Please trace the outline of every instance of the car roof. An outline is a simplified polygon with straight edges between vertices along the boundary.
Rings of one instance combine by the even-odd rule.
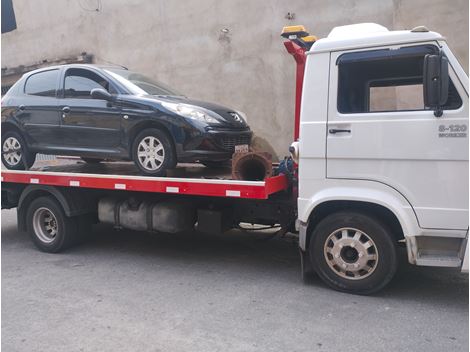
[[[54,69],[69,68],[79,68],[100,69],[104,69],[108,68],[127,70],[127,68],[117,65],[94,64],[85,64],[78,63],[74,64],[54,65],[39,68],[34,70],[29,71],[25,73],[25,76],[28,76],[32,74],[44,71],[46,71]]]

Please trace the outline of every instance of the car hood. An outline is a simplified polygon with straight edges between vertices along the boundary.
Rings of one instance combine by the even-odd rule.
[[[229,126],[232,128],[243,129],[247,129],[248,125],[240,113],[235,110],[216,104],[197,100],[193,100],[183,96],[153,96],[149,95],[144,98],[149,98],[156,101],[178,103],[192,105],[203,108],[210,111],[214,112],[222,118],[225,125]]]

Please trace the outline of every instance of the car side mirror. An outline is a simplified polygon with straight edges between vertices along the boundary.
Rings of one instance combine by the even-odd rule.
[[[442,107],[446,102],[448,98],[449,81],[448,66],[448,60],[441,52],[437,55],[431,55],[429,54],[424,57],[423,82],[424,103],[425,107],[428,107],[434,110],[434,115],[439,118],[443,113]]]
[[[96,89],[92,89],[90,93],[92,98],[95,99],[97,99],[109,101],[113,101],[114,99],[114,98],[109,92],[104,89],[100,88],[94,88]]]

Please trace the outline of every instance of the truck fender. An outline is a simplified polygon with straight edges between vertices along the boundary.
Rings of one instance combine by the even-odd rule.
[[[64,210],[65,214],[70,217],[97,212],[97,203],[82,190],[63,188],[44,185],[28,185],[23,191],[19,199],[17,208],[18,226],[19,230],[24,231],[26,230],[26,213],[28,204],[30,204],[32,200],[38,197],[51,195],[58,201]]]
[[[302,249],[306,251],[307,241],[307,235],[306,231],[311,213],[320,205],[332,201],[350,201],[364,203],[370,203],[384,207],[393,213],[398,220],[405,237],[418,235],[420,231],[417,218],[411,205],[398,191],[391,189],[380,189],[380,186],[375,188],[358,186],[349,187],[339,186],[334,186],[322,190],[314,194],[313,198],[305,199],[299,198],[299,234],[300,232],[299,244]]]

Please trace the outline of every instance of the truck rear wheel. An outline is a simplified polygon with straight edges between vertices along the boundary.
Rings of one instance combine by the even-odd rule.
[[[27,230],[34,243],[41,251],[55,253],[64,250],[77,242],[79,231],[81,227],[78,222],[78,218],[67,217],[62,207],[54,198],[47,196],[42,196],[32,201],[28,208],[26,217],[27,225]]]
[[[391,280],[395,273],[397,264],[396,253],[396,246],[387,227],[375,219],[362,213],[345,211],[336,213],[328,216],[319,223],[312,232],[309,248],[310,257],[314,268],[323,281],[333,288],[340,291],[358,294],[369,294],[379,291]]]

